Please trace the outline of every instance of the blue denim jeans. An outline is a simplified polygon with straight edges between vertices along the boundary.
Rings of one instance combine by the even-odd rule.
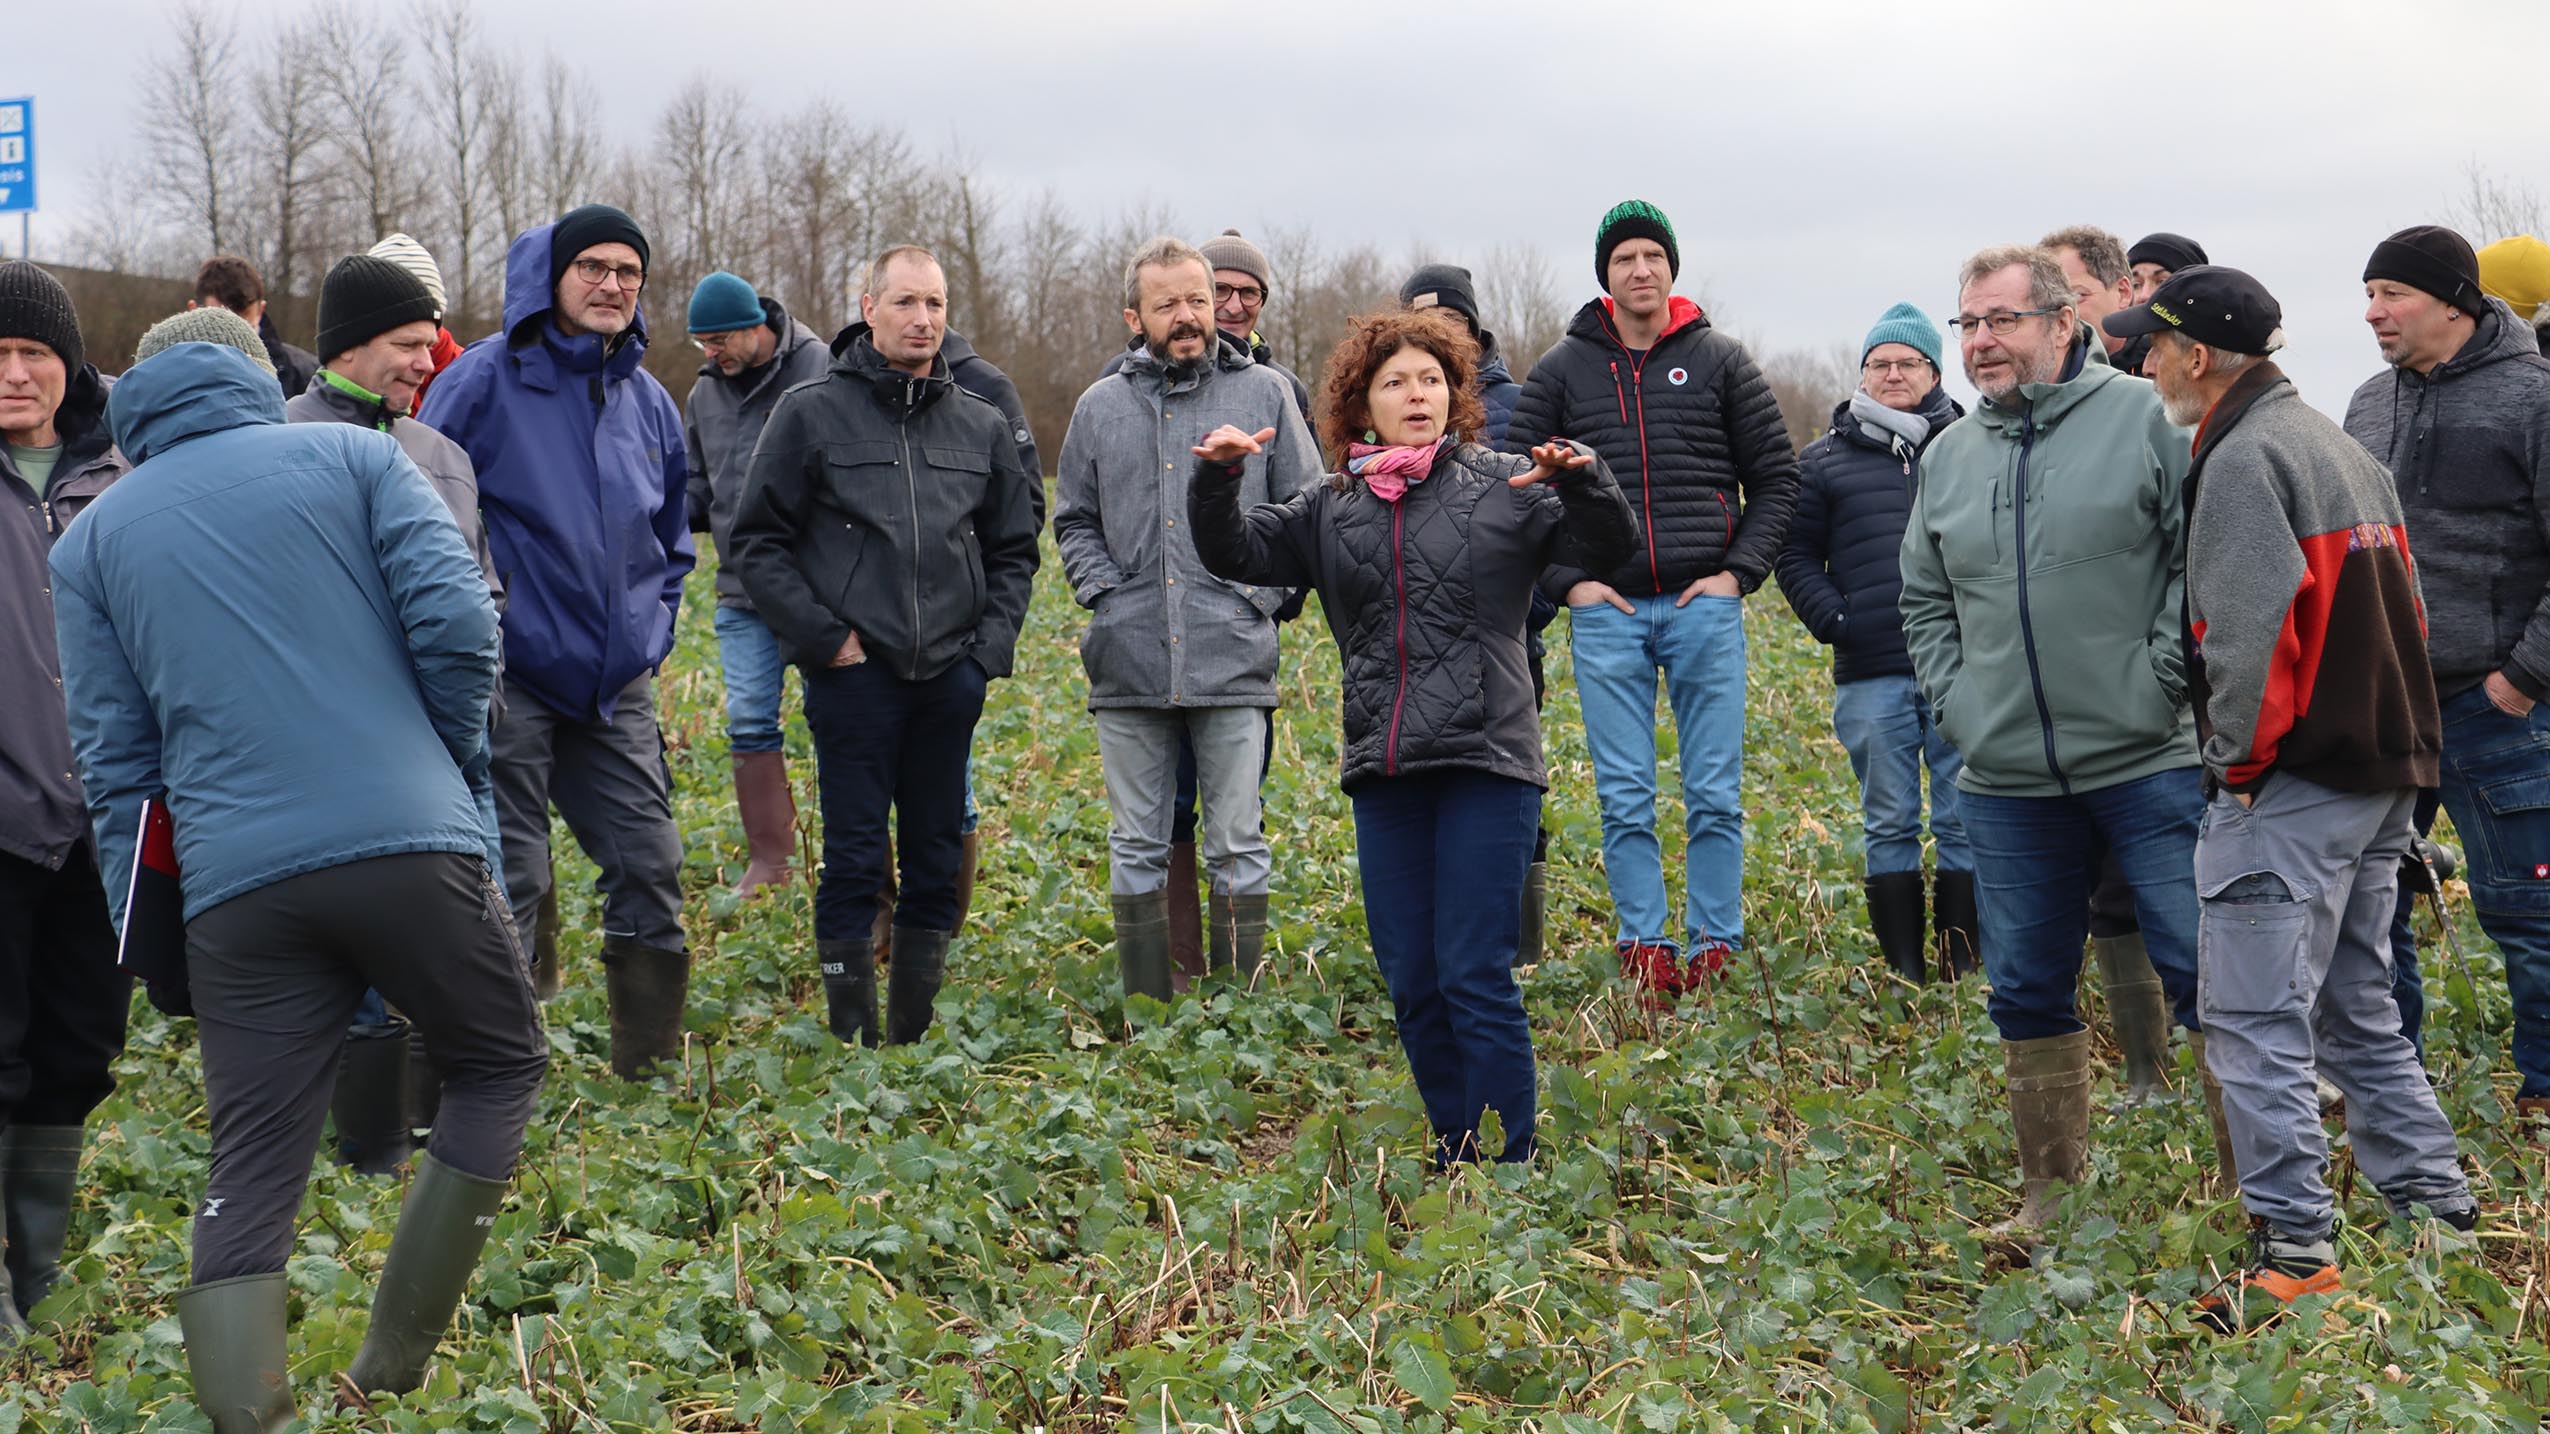
[[[1519,941],[1521,893],[1537,827],[1540,791],[1526,783],[1480,771],[1455,769],[1364,780],[1351,791],[1362,892],[1373,952],[1391,993],[1399,1036],[1442,1159],[1474,1158],[1482,1112],[1496,1109],[1504,1132],[1503,1161],[1527,1161],[1534,1146],[1536,1075],[1528,1022],[1511,965]]]
[[[2550,706],[2536,706],[2525,719],[2500,713],[2476,686],[2444,701],[2440,798],[2465,846],[2463,868],[2479,923],[2503,954],[2514,1014],[2513,1059],[2521,1076],[2520,1097],[2550,1097]]]
[[[1833,729],[1848,754],[1860,786],[1867,875],[1922,870],[1922,768],[1929,767],[1930,827],[1941,871],[1971,871],[1973,860],[1959,812],[1959,794],[1954,784],[1963,764],[1955,748],[1940,734],[1925,700],[1910,676],[1887,676],[1837,684],[1833,708]]]
[[[1747,666],[1740,599],[1703,595],[1678,608],[1670,596],[1629,599],[1636,610],[1628,615],[1603,602],[1569,609],[1574,667],[1601,814],[1604,864],[1620,940],[1670,942],[1674,937],[1656,827],[1658,675],[1661,671],[1677,734],[1686,830],[1686,916],[1682,934],[1691,950],[1708,943],[1742,944],[1743,833],[1740,797]]]
[[[2087,902],[2104,852],[2113,851],[2131,887],[2149,956],[2182,1025],[2198,1030],[2197,901],[2194,877],[2196,841],[2205,804],[2200,768],[2183,768],[2068,796],[2020,797],[1961,792],[1964,823],[1975,855],[1983,964],[1992,989],[1988,1011],[2004,1040],[2031,1040],[2081,1031],[2075,1000],[2088,926]]]
[[[739,753],[779,751],[782,747],[780,708],[788,664],[776,637],[754,611],[720,604],[715,610],[714,621],[726,691],[727,728],[730,750]]]

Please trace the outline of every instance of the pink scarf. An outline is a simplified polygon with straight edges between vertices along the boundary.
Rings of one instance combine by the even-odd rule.
[[[1397,503],[1411,485],[1423,480],[1451,440],[1448,436],[1421,446],[1391,446],[1358,442],[1350,444],[1346,464],[1348,473],[1364,480],[1374,495],[1386,502]]]

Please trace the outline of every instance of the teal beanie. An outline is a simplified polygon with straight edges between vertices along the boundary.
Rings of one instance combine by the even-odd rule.
[[[1937,369],[1941,367],[1943,337],[1936,325],[1917,307],[1907,302],[1899,302],[1888,309],[1867,335],[1862,346],[1862,361],[1877,346],[1887,343],[1899,343],[1916,349]]]
[[[693,334],[731,332],[764,324],[767,320],[758,295],[751,283],[731,273],[720,271],[705,276],[695,288],[690,299],[687,318],[687,330]]]

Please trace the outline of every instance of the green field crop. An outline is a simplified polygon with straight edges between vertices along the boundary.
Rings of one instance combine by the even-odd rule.
[[[2550,1402],[2550,1172],[2512,1125],[2507,996],[2493,951],[2468,922],[2430,953],[2430,1060],[2490,1217],[2477,1237],[2396,1234],[2341,1156],[2347,1298],[2243,1340],[2196,1333],[2183,1310],[2244,1247],[2238,1202],[2215,1185],[2191,1056],[2176,1044],[2178,1100],[2111,1112],[2118,1081],[2100,1074],[2091,1178],[2031,1266],[1984,1232],[2016,1199],[1997,1048],[1977,987],[1895,985],[1861,933],[1855,793],[1826,721],[1830,679],[1774,593],[1749,601],[1748,919],[1757,954],[1671,1019],[1638,1014],[1613,978],[1593,793],[1558,626],[1552,630],[1552,958],[1525,979],[1542,1064],[1544,1149],[1533,1167],[1435,1175],[1363,931],[1345,802],[1336,787],[1336,655],[1315,614],[1290,628],[1267,821],[1276,854],[1275,919],[1263,989],[1125,1009],[1110,948],[1103,790],[1074,647],[1083,621],[1048,571],[1011,681],[997,684],[978,739],[983,882],[930,1038],[904,1050],[844,1050],[824,1032],[804,890],[739,906],[720,887],[741,862],[703,571],[662,688],[698,964],[681,1071],[643,1088],[609,1078],[590,870],[560,830],[569,991],[547,1011],[554,1062],[511,1203],[424,1391],[370,1415],[322,1414],[316,1429],[552,1431],[1135,1430],[2226,1429],[2534,1428]],[[24,1350],[0,1358],[0,1432],[198,1430],[169,1301],[187,1277],[188,1212],[208,1156],[193,1028],[138,1005],[119,1093],[99,1112],[70,1273]],[[316,1174],[292,1257],[295,1380],[313,1409],[356,1349],[400,1190],[326,1166]],[[788,737],[811,843],[813,772],[801,721]]]

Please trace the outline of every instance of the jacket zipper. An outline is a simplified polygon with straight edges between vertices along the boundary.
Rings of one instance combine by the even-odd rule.
[[[1397,678],[1386,758],[1385,774],[1395,775],[1397,768],[1397,754],[1407,678],[1407,653],[1405,641],[1406,609],[1403,532],[1404,506],[1393,503],[1393,561],[1397,603],[1395,634]]]
[[[2014,522],[2017,568],[2017,595],[2022,638],[2047,764],[2064,795],[2071,795],[2070,785],[2059,764],[2050,707],[2045,694],[2032,626],[2027,587],[2028,569],[2026,516],[2029,461],[2034,437],[2033,406],[2031,402],[2024,416],[2014,509]]]
[[[909,438],[909,419],[911,412],[912,380],[907,376],[904,410],[898,417],[898,434],[907,481],[907,506],[913,545],[913,561],[910,566],[909,589],[911,616],[911,641],[914,660],[918,661],[924,647],[920,612],[919,579],[921,535],[918,520],[917,481]]]

